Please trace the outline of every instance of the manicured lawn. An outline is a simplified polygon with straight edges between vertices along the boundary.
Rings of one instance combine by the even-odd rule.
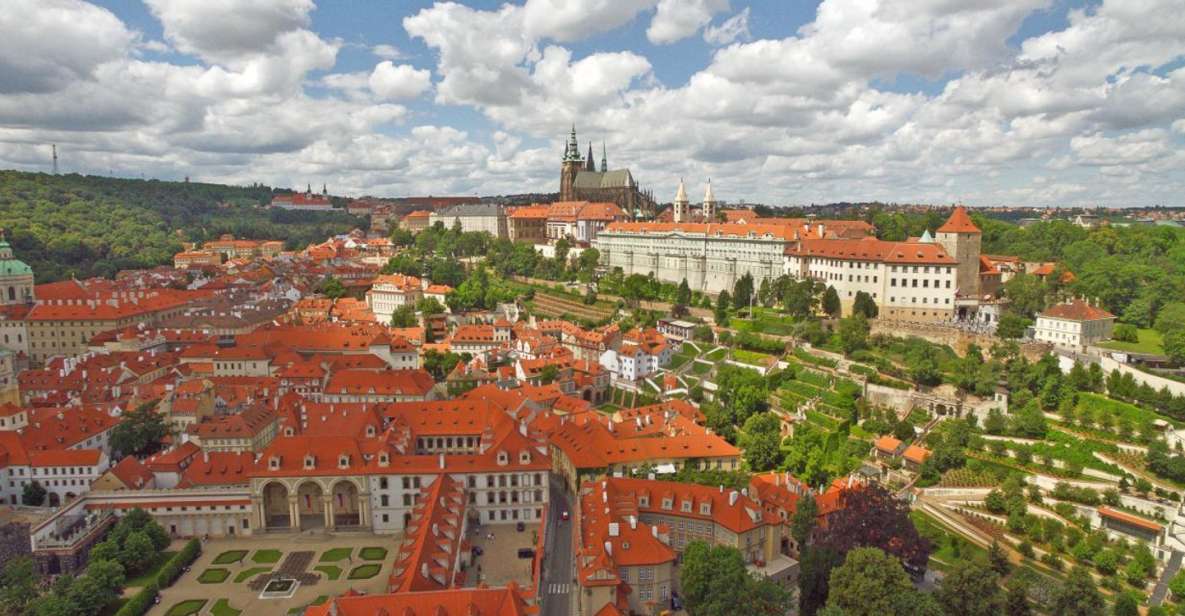
[[[211,568],[202,572],[198,579],[199,583],[206,584],[211,584],[224,582],[229,577],[230,573],[229,569],[219,568]]]
[[[918,510],[914,510],[909,514],[920,535],[927,538],[932,542],[934,549],[931,556],[951,565],[960,560],[968,560],[974,558],[986,559],[986,550],[955,534],[950,532],[936,520],[927,514]],[[957,549],[952,540],[957,537]],[[943,567],[934,567],[940,569]]]
[[[765,366],[772,356],[767,354],[749,351],[742,349],[733,349],[733,356],[735,360],[744,363],[761,366]]]
[[[177,552],[173,551],[166,551],[158,554],[155,559],[152,565],[142,573],[128,580],[125,584],[128,587],[142,587],[146,585],[151,581],[155,581],[160,570]]]
[[[235,609],[230,606],[227,599],[223,598],[218,600],[212,607],[210,613],[214,616],[238,616],[241,614],[241,610]]]
[[[166,616],[188,616],[198,614],[205,604],[207,600],[197,599],[193,599],[180,602],[171,607],[166,614]]]
[[[694,374],[699,375],[703,375],[708,373],[714,368],[713,364],[696,361],[696,362],[692,364],[691,371]]]
[[[213,561],[213,564],[220,565],[234,564],[242,561],[247,555],[247,550],[231,550],[220,553]]]
[[[1151,329],[1138,329],[1138,342],[1124,342],[1112,340],[1098,344],[1101,347],[1119,351],[1163,355],[1164,353],[1161,334],[1155,330]]]
[[[727,354],[727,348],[718,348],[704,355],[703,359],[714,362],[723,359]]]
[[[386,557],[388,552],[386,548],[380,547],[365,547],[360,550],[360,556],[363,560],[380,561]]]
[[[696,354],[692,353],[682,353],[682,352],[672,356],[671,360],[667,368],[671,370],[675,370],[694,358]]]
[[[234,582],[237,583],[242,583],[262,573],[270,571],[271,567],[253,567],[248,569],[241,571],[235,575]]]
[[[252,561],[256,563],[265,564],[273,564],[279,561],[283,553],[280,550],[268,549],[258,550],[252,555]]]
[[[314,570],[324,573],[328,580],[335,581],[339,579],[341,575],[341,568],[333,565],[321,565],[314,567]]]
[[[346,548],[335,548],[328,550],[322,554],[319,560],[321,562],[336,562],[348,559],[352,552],[352,548]]]
[[[368,579],[377,575],[381,569],[381,565],[372,563],[358,566],[349,572],[348,578],[354,580]]]

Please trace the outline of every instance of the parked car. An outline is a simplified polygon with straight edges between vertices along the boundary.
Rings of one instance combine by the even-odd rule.
[[[518,558],[523,559],[533,559],[535,555],[535,550],[532,548],[520,548],[517,552]]]
[[[561,514],[561,520],[564,521],[568,521],[570,518],[570,513],[568,510],[564,510]]]
[[[519,532],[523,532],[525,529],[525,523],[521,521],[518,521],[516,525],[516,530]]]

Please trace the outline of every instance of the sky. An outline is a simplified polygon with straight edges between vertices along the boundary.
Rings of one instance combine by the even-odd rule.
[[[0,16],[0,168],[50,171],[50,144],[57,144],[62,172],[292,187],[328,185],[330,193],[349,196],[486,195],[557,191],[563,142],[574,124],[584,153],[592,141],[598,162],[603,142],[611,168],[628,167],[639,184],[669,202],[681,177],[695,200],[709,178],[720,200],[785,205],[870,200],[937,204],[1063,206],[1185,206],[1185,0],[540,0],[440,2],[412,0],[5,0]]]

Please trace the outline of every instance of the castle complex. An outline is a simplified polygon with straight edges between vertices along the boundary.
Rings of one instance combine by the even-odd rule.
[[[600,251],[602,266],[621,269],[626,274],[654,275],[659,280],[677,284],[686,279],[691,288],[712,294],[732,289],[738,279],[749,273],[758,287],[765,280],[787,275],[799,279],[812,278],[837,289],[845,313],[849,313],[858,292],[865,292],[878,304],[882,318],[917,321],[942,321],[971,316],[981,305],[982,280],[994,276],[993,268],[980,257],[981,233],[963,207],[957,207],[933,237],[929,233],[900,243],[876,239],[872,226],[861,221],[761,218],[735,223],[689,222],[686,192],[681,181],[673,207],[675,222],[614,222],[599,234],[593,244]],[[704,208],[715,209],[715,200],[709,184]]]
[[[559,201],[564,202],[584,201],[613,203],[629,214],[631,218],[653,215],[657,207],[652,194],[639,188],[629,169],[609,170],[605,149],[602,145],[602,157],[599,171],[594,159],[591,141],[588,150],[587,158],[581,158],[574,125],[567,142],[562,160]]]

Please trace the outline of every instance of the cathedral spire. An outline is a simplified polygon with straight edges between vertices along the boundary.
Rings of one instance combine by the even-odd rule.
[[[588,146],[588,152],[586,160],[586,164],[585,171],[596,172],[597,170],[595,160],[593,154],[592,141],[591,143],[591,139]]]
[[[608,170],[605,142],[603,140],[602,144],[602,148],[601,169],[602,172],[607,172]]]
[[[711,181],[708,177],[706,192],[705,191],[704,203],[715,203],[716,201],[712,188]]]
[[[564,156],[564,161],[580,161],[580,156],[578,144],[576,136],[575,126],[573,123],[571,130],[566,146]]]

